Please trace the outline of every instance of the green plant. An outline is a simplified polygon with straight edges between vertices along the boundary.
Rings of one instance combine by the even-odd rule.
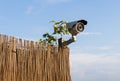
[[[69,33],[66,27],[66,24],[67,22],[63,20],[62,20],[58,22],[54,21],[50,21],[54,23],[54,33],[52,34],[60,34],[61,36],[64,35],[68,35]]]
[[[66,24],[67,22],[63,20],[62,20],[58,22],[54,21],[50,21],[54,23],[53,27],[54,29],[54,30],[53,34],[51,34],[47,33],[43,34],[43,38],[45,39],[40,39],[39,42],[45,43],[53,45],[56,45],[57,44],[57,40],[58,38],[54,36],[58,34],[59,35],[62,37],[64,35],[69,35],[69,33],[66,27]]]

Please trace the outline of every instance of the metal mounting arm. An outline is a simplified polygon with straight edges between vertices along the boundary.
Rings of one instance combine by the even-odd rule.
[[[64,41],[63,38],[58,39],[58,41],[59,47],[63,47],[68,45],[71,44],[71,43],[76,41],[76,36],[72,36],[72,38],[68,39],[70,40]]]

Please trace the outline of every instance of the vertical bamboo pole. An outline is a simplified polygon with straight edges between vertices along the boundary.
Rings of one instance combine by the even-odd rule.
[[[0,33],[0,81],[3,81],[3,73],[2,60],[2,35]]]

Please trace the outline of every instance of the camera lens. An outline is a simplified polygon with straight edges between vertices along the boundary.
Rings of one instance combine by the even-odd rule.
[[[82,32],[84,29],[84,25],[81,23],[77,23],[76,25],[76,29],[78,32]]]

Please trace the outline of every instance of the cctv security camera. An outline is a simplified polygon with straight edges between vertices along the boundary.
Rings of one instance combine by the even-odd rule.
[[[77,20],[79,21],[75,21],[67,23],[66,24],[66,28],[67,26],[68,30],[72,35],[72,36],[76,36],[79,32],[83,32],[84,28],[84,25],[87,25],[87,21],[85,20]]]

